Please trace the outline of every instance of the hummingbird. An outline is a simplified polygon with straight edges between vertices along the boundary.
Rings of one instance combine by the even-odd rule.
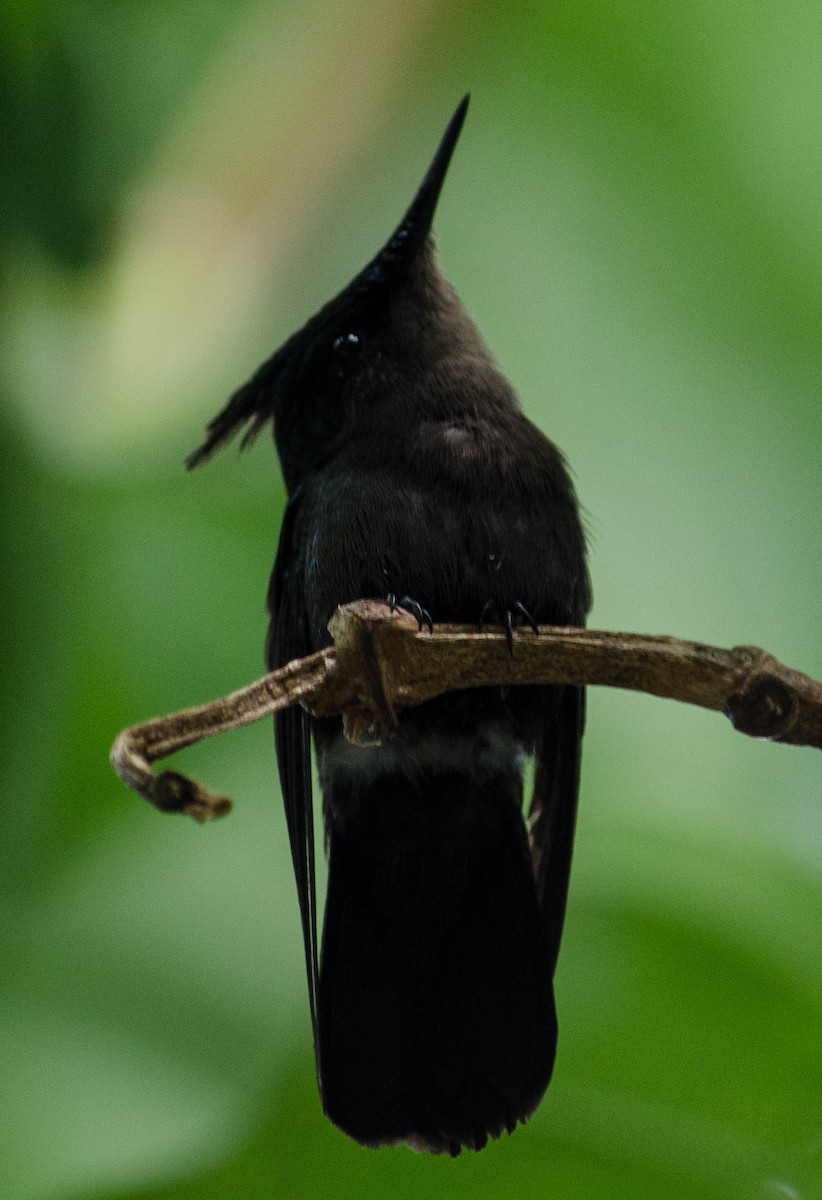
[[[550,1083],[558,1033],[553,981],[566,906],[579,782],[585,691],[575,686],[470,687],[400,712],[398,730],[372,747],[347,742],[340,717],[314,719],[298,706],[275,715],[276,750],[301,916],[319,1091],[326,1116],[348,1136],[369,1147],[400,1144],[437,1154],[476,1150],[530,1118]],[[213,419],[187,466],[199,465],[240,430],[245,447],[270,423],[288,496],[268,596],[267,667],[272,670],[330,644],[327,623],[337,606],[362,598],[378,598],[413,613],[422,629],[443,622],[501,625],[513,654],[519,625],[583,626],[591,601],[584,535],[573,485],[561,451],[523,414],[519,400],[439,265],[432,233],[432,217],[469,106],[467,94],[452,117],[413,201],[388,241],[347,286],[283,343]],[[318,936],[311,768],[312,742],[320,785],[329,868],[321,947]],[[524,768],[535,759],[528,825],[523,814]]]

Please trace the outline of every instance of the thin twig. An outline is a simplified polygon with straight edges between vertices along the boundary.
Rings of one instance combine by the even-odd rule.
[[[150,764],[200,740],[254,722],[298,702],[318,717],[342,714],[346,736],[362,744],[371,744],[397,727],[397,709],[411,707],[449,691],[481,686],[540,684],[601,685],[641,691],[725,713],[738,732],[778,742],[822,748],[822,684],[785,666],[757,647],[743,646],[728,650],[673,638],[545,626],[537,633],[518,629],[510,656],[504,633],[478,632],[469,627],[442,625],[429,634],[408,614],[377,601],[359,601],[338,609],[329,625],[335,645],[289,664],[229,696],[124,730],[115,741],[110,756],[113,769],[128,786],[162,811],[184,812],[201,821],[225,815],[231,803],[175,771],[154,775]]]

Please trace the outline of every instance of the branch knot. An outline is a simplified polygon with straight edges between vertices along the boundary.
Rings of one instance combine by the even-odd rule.
[[[727,698],[723,711],[737,731],[753,737],[779,741],[784,740],[794,728],[800,713],[801,699],[790,677],[795,673],[783,667],[773,656],[755,646],[737,646],[730,652],[738,664],[739,674],[736,685]]]

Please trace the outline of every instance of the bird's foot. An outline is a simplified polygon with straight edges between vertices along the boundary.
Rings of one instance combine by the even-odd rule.
[[[527,624],[535,634],[539,632],[538,625],[534,618],[521,602],[517,601],[514,605],[501,611],[494,601],[489,600],[483,607],[479,620],[479,631],[483,632],[487,624],[498,624],[504,627],[510,656],[513,657],[513,633],[515,628]]]
[[[407,596],[398,599],[395,593],[389,593],[386,599],[392,612],[399,608],[405,610],[416,618],[420,631],[424,625],[433,633],[433,621],[429,611],[417,601]]]

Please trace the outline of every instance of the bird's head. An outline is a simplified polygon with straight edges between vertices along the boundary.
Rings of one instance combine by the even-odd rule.
[[[415,394],[415,381],[450,354],[459,340],[482,342],[436,262],[431,226],[437,202],[469,103],[466,95],[451,118],[427,172],[407,212],[384,246],[341,292],[328,302],[279,348],[234,395],[207,428],[204,442],[188,459],[189,468],[200,464],[242,429],[242,446],[248,445],[271,420],[287,486],[291,491],[307,473],[319,467],[328,459],[359,415],[383,397]]]

